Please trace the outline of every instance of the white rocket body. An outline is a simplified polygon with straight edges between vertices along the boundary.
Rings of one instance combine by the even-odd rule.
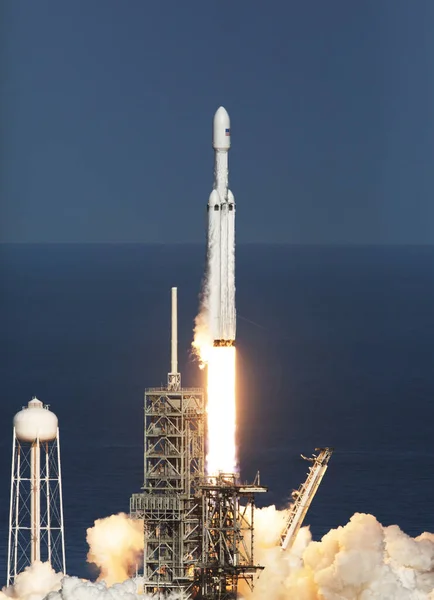
[[[236,326],[235,295],[235,202],[234,197],[228,186],[228,152],[230,148],[230,121],[228,112],[221,106],[215,114],[213,124],[214,172],[214,183],[208,205],[208,278],[209,300],[209,325],[215,346],[231,346],[235,344]]]

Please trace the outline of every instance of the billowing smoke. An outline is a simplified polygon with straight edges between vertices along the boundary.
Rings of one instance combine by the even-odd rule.
[[[371,515],[356,513],[345,526],[330,530],[319,542],[313,542],[308,527],[301,529],[291,550],[284,553],[279,546],[279,539],[288,512],[271,507],[255,510],[255,562],[265,566],[252,594],[242,587],[243,597],[250,600],[434,600],[434,534],[425,533],[415,538],[408,536],[396,525],[384,527]],[[35,563],[18,576],[15,585],[0,592],[0,600],[144,600],[137,582],[131,579],[111,586],[104,581],[91,582],[54,573],[48,563]],[[95,521],[95,526],[88,530],[88,540],[93,544],[88,556],[100,566],[101,574],[111,581],[120,580],[134,568],[137,555],[141,553],[138,542],[139,532],[143,549],[142,523],[132,521],[122,514]],[[124,571],[117,569],[120,563]]]
[[[97,584],[74,577],[65,577],[60,573],[55,573],[49,563],[36,562],[17,576],[15,585],[4,589],[0,594],[0,600],[12,599],[17,600],[43,600],[49,593],[50,600],[84,600],[88,598],[95,600],[135,600],[137,584],[129,578],[134,574],[136,566],[140,566],[143,553],[144,544],[143,521],[130,519],[126,514],[122,513],[95,521],[94,527],[87,529],[87,541],[89,545],[88,562],[95,563],[100,571]],[[115,585],[126,582],[124,585]],[[143,595],[139,597],[143,600]]]
[[[56,573],[48,562],[44,563],[37,561],[28,567],[16,577],[15,585],[3,589],[0,593],[0,600],[12,599],[19,600],[40,600],[46,596],[49,592],[59,590],[63,576],[61,573]]]
[[[0,600],[125,600],[147,600],[147,597],[140,593],[141,585],[132,579],[114,585],[110,587],[103,581],[93,582],[77,578],[54,573],[48,563],[36,563],[17,576],[16,586],[5,589],[0,595]]]
[[[104,580],[108,586],[125,581],[134,574],[136,567],[140,565],[140,559],[144,546],[144,536],[143,521],[131,519],[123,512],[106,518],[96,520],[94,526],[87,530],[87,540],[89,547],[87,558],[88,562],[95,563],[100,570],[98,581]]]
[[[209,316],[205,292],[204,292],[200,301],[199,312],[195,319],[194,334],[192,345],[194,356],[198,359],[200,368],[203,369],[208,362],[210,350],[212,349],[213,343],[211,332],[209,326]]]
[[[308,528],[302,528],[291,551],[283,553],[277,545],[282,526],[282,511],[278,511],[273,507],[255,510],[255,560],[266,567],[261,575],[251,596],[253,600],[434,600],[434,534],[425,533],[415,538],[408,536],[396,525],[384,527],[371,515],[356,513],[345,526],[330,530],[319,542],[312,541]]]
[[[218,250],[215,243],[210,236],[210,231],[208,230],[207,235],[207,239],[205,267],[199,298],[199,308],[198,313],[195,319],[192,347],[194,356],[198,359],[200,368],[203,369],[208,362],[209,352],[213,345],[213,339],[210,322],[210,311],[211,291],[210,287],[211,273],[211,269],[215,254]]]
[[[135,582],[131,579],[119,584],[115,584],[111,587],[107,587],[106,582],[100,582],[94,583],[74,577],[65,577],[62,583],[62,587],[58,592],[50,593],[45,600],[146,600],[145,596],[139,594],[138,587]]]

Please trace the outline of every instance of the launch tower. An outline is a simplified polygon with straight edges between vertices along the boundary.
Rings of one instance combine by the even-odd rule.
[[[130,500],[130,516],[144,519],[144,561],[143,572],[145,593],[159,597],[174,591],[187,595],[194,582],[195,570],[201,559],[200,500],[199,484],[204,475],[205,450],[204,446],[205,412],[203,392],[201,388],[182,388],[177,359],[177,289],[172,287],[172,320],[171,365],[167,387],[149,388],[145,392],[144,455],[144,479],[143,492],[133,495]]]

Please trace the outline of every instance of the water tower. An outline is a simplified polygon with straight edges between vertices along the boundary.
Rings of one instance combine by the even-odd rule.
[[[48,562],[56,572],[66,573],[60,453],[58,420],[55,414],[37,398],[33,398],[14,418],[10,506],[7,585],[14,584],[16,576],[35,561]]]

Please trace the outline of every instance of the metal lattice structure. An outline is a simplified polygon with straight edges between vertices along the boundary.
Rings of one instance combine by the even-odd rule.
[[[239,581],[243,581],[252,589],[258,571],[264,568],[254,563],[254,522],[255,494],[268,491],[259,484],[259,474],[254,484],[240,484],[234,474],[221,474],[216,477],[207,478],[201,486],[201,521],[202,543],[200,568],[197,573],[196,588],[197,596],[204,599],[223,600],[237,598]]]
[[[282,550],[287,550],[291,548],[301,527],[308,510],[327,469],[329,461],[333,452],[333,448],[326,447],[324,448],[316,448],[315,451],[319,453],[310,457],[306,457],[301,455],[303,459],[312,463],[307,475],[307,479],[299,488],[292,493],[292,497],[294,501],[290,508],[288,518],[284,529],[281,535],[281,546]]]
[[[10,511],[9,528],[7,585],[13,585],[18,574],[35,561],[49,562],[56,572],[66,573],[65,556],[64,531],[59,433],[54,440],[26,442],[18,440],[14,429],[13,440]]]
[[[199,484],[204,476],[204,406],[203,393],[200,388],[181,389],[174,391],[167,388],[152,388],[145,391],[145,468],[143,493],[133,495],[130,504],[130,513],[133,517],[144,519],[145,546],[144,551],[144,591],[149,594],[159,594],[188,589],[193,584],[195,566],[199,563],[201,542],[199,523]]]

